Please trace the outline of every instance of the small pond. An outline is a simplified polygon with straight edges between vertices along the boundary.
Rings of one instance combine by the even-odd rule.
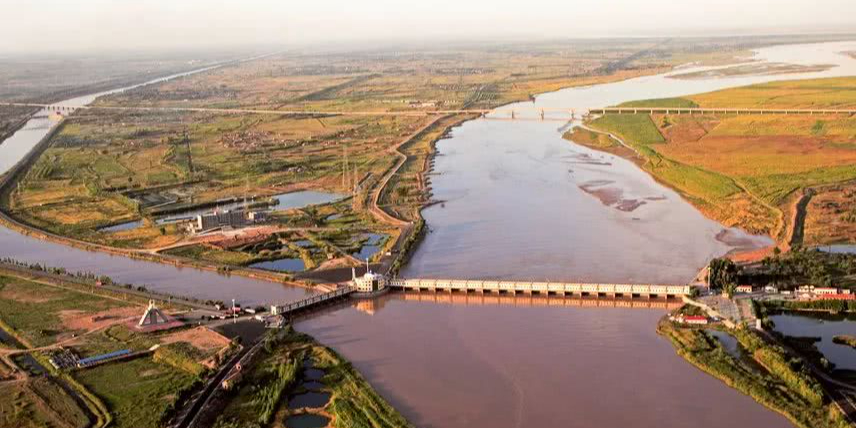
[[[770,316],[775,325],[775,330],[785,335],[799,337],[818,337],[822,339],[815,345],[826,359],[835,364],[836,368],[856,370],[856,350],[846,345],[833,343],[832,338],[837,335],[856,335],[856,320],[848,319],[823,319],[806,315],[788,313]]]
[[[5,329],[0,328],[0,343],[15,348],[24,348],[14,337],[4,330]]]
[[[327,392],[322,392],[311,391],[296,395],[288,401],[288,406],[290,409],[311,408],[315,409],[324,408],[330,400],[331,394]]]
[[[716,338],[723,346],[726,351],[731,355],[736,358],[740,358],[740,352],[738,343],[736,339],[732,336],[726,333],[720,331],[712,330],[706,331]]]
[[[330,418],[321,415],[311,414],[303,414],[300,415],[288,417],[285,422],[286,427],[291,428],[320,428],[325,427],[330,423]]]
[[[269,198],[275,200],[275,204],[270,206],[270,209],[274,211],[283,211],[291,209],[302,208],[311,205],[325,204],[342,198],[342,195],[338,194],[313,191],[299,191],[274,195]],[[215,210],[225,211],[243,208],[247,205],[243,200],[232,202],[227,202],[210,207],[189,209],[184,211],[176,212],[160,218],[156,220],[157,224],[170,223],[190,219],[196,216],[212,212]]]
[[[319,381],[315,380],[311,380],[303,383],[302,386],[308,390],[318,390],[325,387],[325,384]]]
[[[275,260],[260,262],[252,264],[249,267],[274,271],[289,272],[301,272],[305,270],[305,265],[303,260],[299,258],[284,258]]]
[[[355,257],[361,260],[367,260],[382,249],[381,243],[387,236],[386,234],[368,233],[363,235],[362,239],[368,239],[361,248],[360,251],[352,254]]]
[[[320,381],[324,375],[324,371],[319,369],[313,368],[306,368],[304,372],[304,377],[309,380],[316,381]]]
[[[104,232],[109,233],[125,231],[135,229],[139,227],[143,224],[143,220],[135,220],[137,221],[132,221],[121,223],[115,225],[104,227],[97,229],[100,232]]]
[[[276,195],[272,197],[279,203],[271,207],[275,211],[280,211],[298,208],[302,208],[311,205],[316,205],[329,203],[340,199],[344,196],[340,194],[312,191],[300,191]]]
[[[850,254],[856,254],[856,245],[852,244],[839,244],[837,245],[831,245],[816,247],[819,251],[831,253]]]
[[[41,375],[47,372],[45,368],[37,361],[33,355],[28,353],[24,354],[18,354],[12,357],[13,362],[32,376],[36,376]]]

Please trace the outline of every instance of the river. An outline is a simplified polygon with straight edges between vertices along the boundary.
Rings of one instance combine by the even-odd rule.
[[[408,301],[395,294],[372,303],[362,302],[300,322],[298,327],[344,355],[407,417],[421,427],[614,426],[653,427],[721,427],[723,422],[736,426],[787,427],[789,422],[689,365],[675,354],[670,344],[654,334],[654,325],[664,310],[434,304]],[[723,227],[703,217],[673,191],[663,187],[628,161],[565,141],[555,122],[511,122],[475,120],[456,128],[449,139],[440,142],[432,181],[435,198],[447,201],[424,211],[431,231],[404,272],[410,276],[571,280],[686,282],[708,258],[734,248],[716,239]],[[63,266],[71,270],[94,270],[124,282],[151,283],[156,289],[202,297],[257,302],[292,298],[306,292],[268,283],[87,252],[27,238],[7,230],[0,230],[0,256]],[[836,53],[856,49],[854,42],[765,48],[756,53],[759,60],[791,59],[798,64],[835,63],[840,66],[812,74],[689,80],[670,79],[667,74],[544,94],[533,102],[513,105],[535,107],[600,107],[636,99],[676,96],[777,79],[856,74],[856,61]],[[608,195],[620,202],[608,205],[583,189],[606,186]],[[16,155],[2,146],[0,158]],[[762,245],[764,237],[741,236]]]
[[[531,426],[608,427],[704,427],[791,427],[789,421],[696,369],[676,355],[671,344],[655,335],[655,324],[665,311],[594,308],[441,305],[407,301],[393,296],[369,311],[355,306],[301,322],[297,327],[343,354],[417,426],[443,428],[486,426],[494,428]],[[430,231],[404,271],[404,276],[554,280],[630,281],[679,283],[689,281],[707,260],[734,248],[716,238],[724,227],[704,217],[676,193],[664,187],[627,160],[565,141],[557,122],[478,120],[456,127],[448,139],[438,142],[432,185],[435,199],[446,201],[423,211]],[[856,61],[837,53],[856,49],[856,42],[762,48],[755,57],[762,61],[790,60],[798,64],[840,64],[824,72],[797,75],[678,80],[668,75],[699,70],[692,68],[604,85],[567,89],[539,96],[535,101],[506,106],[535,113],[539,107],[598,108],[632,100],[678,96],[785,78],[856,75]],[[621,202],[608,206],[582,188],[593,184],[612,189],[609,194],[631,206],[645,202],[632,211],[617,209]],[[734,230],[730,234],[762,244],[770,241]]]
[[[295,299],[307,294],[308,290],[237,276],[226,276],[214,272],[190,268],[180,268],[159,263],[135,260],[124,257],[82,250],[25,236],[0,225],[0,258],[7,257],[30,263],[39,263],[53,267],[63,267],[70,271],[87,271],[109,276],[116,282],[144,285],[150,289],[180,295],[192,296],[202,299],[229,301],[233,298],[245,304],[257,304],[267,302],[283,302]],[[18,131],[0,144],[0,174],[5,173],[30,151],[58,123],[49,119],[47,111],[41,110]],[[210,70],[219,66],[214,65],[155,79],[140,84],[65,100],[54,104],[69,107],[78,107],[89,104],[99,97]]]

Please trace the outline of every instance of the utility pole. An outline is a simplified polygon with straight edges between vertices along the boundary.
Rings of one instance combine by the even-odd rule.
[[[348,189],[347,180],[348,163],[347,156],[347,151],[345,146],[344,145],[342,146],[343,150],[343,159],[342,182],[342,188],[346,190]]]

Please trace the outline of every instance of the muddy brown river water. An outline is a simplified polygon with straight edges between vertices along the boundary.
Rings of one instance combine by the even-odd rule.
[[[675,355],[672,346],[654,333],[655,323],[665,310],[534,306],[451,305],[406,301],[398,294],[370,302],[361,302],[307,319],[297,326],[347,357],[379,391],[419,427],[471,427],[693,427],[698,428],[791,426],[785,419],[699,371]],[[660,185],[630,162],[565,141],[556,122],[518,122],[474,120],[454,130],[450,138],[440,142],[432,182],[436,198],[447,202],[424,210],[430,232],[404,272],[405,276],[600,281],[687,282],[708,259],[734,249],[734,245],[762,245],[769,240],[724,228],[700,214],[674,192]],[[91,253],[33,239],[0,228],[0,256],[108,274],[123,282],[152,284],[153,288],[197,297],[257,303],[294,299],[306,292],[269,283]],[[630,100],[683,95],[772,80],[856,74],[856,61],[839,53],[856,50],[856,42],[770,47],[756,53],[759,61],[839,65],[826,71],[795,75],[679,80],[661,74],[612,84],[564,90],[539,96],[533,107],[585,108],[606,106]],[[28,128],[0,145],[1,174],[42,137]]]

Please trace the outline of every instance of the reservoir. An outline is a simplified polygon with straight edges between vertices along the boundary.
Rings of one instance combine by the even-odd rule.
[[[702,372],[677,356],[671,344],[656,335],[654,326],[665,310],[527,306],[451,305],[407,301],[394,294],[372,304],[361,303],[302,322],[297,327],[342,354],[406,416],[420,427],[451,428],[475,426],[506,427],[542,426],[605,427],[675,427],[718,428],[725,419],[731,427],[790,427],[789,421]],[[435,199],[445,201],[422,211],[430,231],[403,272],[404,277],[527,279],[538,281],[623,281],[687,283],[710,258],[724,254],[734,248],[716,239],[724,227],[704,217],[676,193],[664,187],[627,160],[564,141],[560,122],[478,120],[465,123],[438,144],[431,182]],[[602,107],[638,99],[672,97],[773,80],[782,76],[761,76],[691,80],[672,79],[666,74],[595,86],[567,89],[539,96],[534,103],[521,103],[507,107]],[[779,61],[787,59],[798,64],[840,64],[822,73],[790,75],[786,78],[856,75],[856,61],[838,53],[856,49],[856,42],[765,48],[756,53],[759,60]],[[630,212],[606,205],[583,189],[594,182],[608,187],[623,200],[645,202]],[[770,241],[762,237],[743,236],[762,245]]]
[[[856,319],[827,315],[821,317],[794,313],[785,313],[769,317],[775,325],[775,330],[785,335],[797,337],[815,337],[821,339],[814,344],[820,352],[838,369],[856,370],[856,349],[847,345],[834,343],[832,339],[837,335],[856,336]]]
[[[474,426],[675,427],[720,428],[725,420],[729,426],[788,427],[788,421],[681,360],[667,341],[657,336],[653,328],[666,309],[636,309],[565,307],[538,305],[443,304],[409,301],[395,294],[372,301],[363,301],[304,320],[297,327],[343,355],[407,417],[421,427],[452,428]],[[676,193],[660,185],[630,162],[562,140],[562,123],[473,120],[453,130],[450,138],[439,142],[432,184],[435,198],[446,202],[423,211],[430,231],[403,272],[404,276],[585,281],[626,281],[686,283],[710,257],[721,255],[735,248],[717,239],[724,227],[705,218]],[[266,282],[88,252],[30,238],[0,228],[0,256],[105,274],[119,281],[150,285],[157,290],[249,304],[295,299],[308,291]],[[514,106],[585,108],[602,107],[630,100],[684,95],[771,80],[856,74],[856,61],[838,53],[856,50],[856,42],[761,48],[756,59],[804,64],[839,64],[826,71],[812,74],[683,80],[670,78],[668,74],[554,92]],[[29,130],[11,144],[0,144],[1,173],[42,138]],[[607,204],[585,190],[600,186],[625,203]],[[761,246],[768,242],[764,237],[743,236]],[[730,230],[732,236],[744,235],[740,230]]]

